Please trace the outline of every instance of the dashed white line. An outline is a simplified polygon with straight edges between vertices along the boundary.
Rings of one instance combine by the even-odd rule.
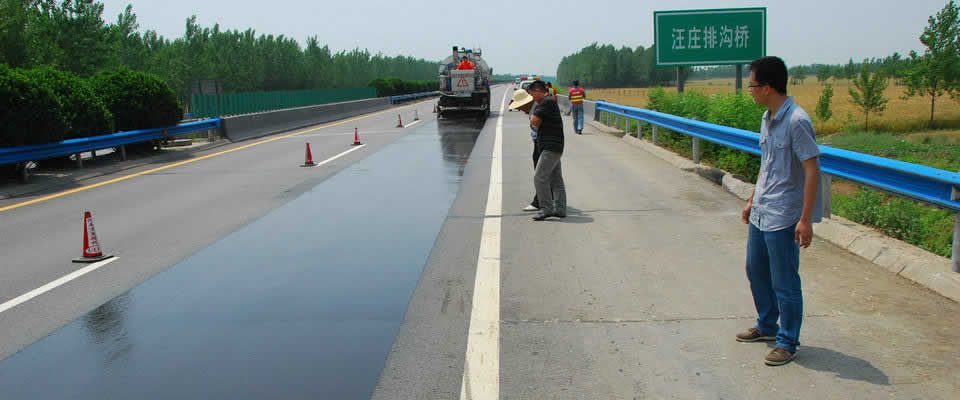
[[[327,159],[316,164],[316,166],[321,166],[333,161],[346,155],[350,153],[360,149],[366,146],[365,144],[361,144]]]
[[[6,302],[0,305],[0,313],[5,312],[36,297],[48,292],[71,281],[102,267],[117,260],[117,257],[113,257],[96,263],[94,263],[73,272],[13,299]]]

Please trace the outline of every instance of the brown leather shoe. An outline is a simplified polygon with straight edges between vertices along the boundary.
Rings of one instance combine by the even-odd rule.
[[[770,341],[774,341],[777,339],[773,336],[765,335],[761,332],[756,327],[752,327],[746,331],[736,335],[736,340],[740,342],[747,342]]]
[[[770,352],[765,358],[765,364],[771,366],[778,366],[786,364],[792,361],[796,356],[796,352],[792,353],[782,348],[777,347]]]

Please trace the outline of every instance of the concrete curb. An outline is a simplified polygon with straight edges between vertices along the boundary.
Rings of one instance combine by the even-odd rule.
[[[817,224],[814,230],[815,235],[893,273],[910,280],[956,302],[960,302],[960,274],[953,272],[951,260],[937,255],[912,245],[889,237],[876,230],[838,216],[833,216]],[[695,172],[704,168],[695,164],[690,160],[661,147],[625,134],[622,139],[625,143],[645,151],[683,170]],[[754,185],[740,180],[726,171],[722,171],[721,185],[730,193],[745,201],[753,193]],[[620,134],[624,132],[592,122],[590,124],[603,132]]]
[[[223,132],[228,139],[234,142],[249,140],[272,135],[280,132],[293,130],[388,109],[392,105],[389,97],[367,99],[286,109],[223,117],[222,122]]]

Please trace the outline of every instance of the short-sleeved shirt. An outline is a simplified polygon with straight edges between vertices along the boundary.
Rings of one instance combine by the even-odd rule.
[[[563,152],[564,145],[563,126],[561,114],[558,104],[553,98],[547,98],[535,105],[532,115],[539,117],[542,123],[537,131],[537,143],[542,151],[546,151]]]
[[[775,116],[770,116],[769,109],[763,116],[760,136],[761,164],[754,195],[749,222],[762,231],[778,231],[789,227],[798,223],[802,214],[804,185],[804,173],[802,162],[819,156],[820,152],[815,140],[815,134],[812,123],[808,115],[799,105],[795,104],[792,97],[788,97]],[[822,215],[822,189],[819,189],[811,218],[813,222],[820,222]]]

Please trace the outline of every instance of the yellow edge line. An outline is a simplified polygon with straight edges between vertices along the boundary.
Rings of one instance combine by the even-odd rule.
[[[140,176],[157,172],[196,162],[268,143],[339,125],[367,118],[373,117],[390,112],[398,111],[395,107],[375,113],[356,117],[287,134],[258,141],[250,144],[187,160],[112,179],[106,181],[84,186],[47,196],[3,207],[0,207],[0,213],[27,206],[48,201],[80,192],[120,182]],[[419,105],[424,101],[407,106],[401,108]]]

